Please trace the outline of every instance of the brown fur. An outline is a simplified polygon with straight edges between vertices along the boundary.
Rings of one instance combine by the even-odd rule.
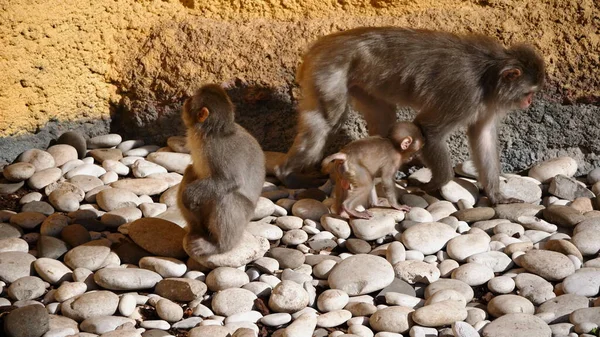
[[[178,205],[188,225],[189,230],[184,240],[184,248],[191,257],[225,252],[235,247],[239,242],[248,223],[254,212],[265,179],[265,165],[264,154],[256,139],[243,128],[234,122],[234,107],[224,90],[216,85],[206,85],[199,89],[196,94],[185,102],[182,114],[182,118],[187,128],[187,138],[194,164],[187,167],[178,192]],[[203,108],[208,108],[209,114],[204,122],[199,122],[198,118]]]
[[[396,105],[412,107],[418,111],[415,121],[421,128],[426,140],[422,155],[423,162],[432,170],[433,180],[423,188],[430,190],[439,188],[453,177],[450,155],[446,142],[450,133],[460,126],[467,126],[471,152],[479,173],[479,178],[492,202],[507,202],[499,194],[499,159],[496,143],[496,120],[510,110],[529,107],[534,93],[543,87],[545,73],[543,59],[531,46],[521,44],[506,48],[491,38],[479,35],[459,36],[451,33],[390,27],[358,28],[321,37],[306,53],[297,74],[303,97],[299,103],[298,133],[284,163],[277,168],[277,174],[283,182],[290,173],[315,164],[322,154],[328,135],[337,130],[346,119],[351,103],[365,118],[371,135],[385,135],[396,118]]]
[[[343,216],[351,216],[359,218],[369,218],[373,215],[368,211],[360,212],[355,210],[358,205],[366,206],[370,195],[369,205],[377,206],[377,199],[374,190],[374,178],[381,177],[386,197],[392,207],[401,210],[408,211],[410,207],[398,204],[395,192],[394,179],[395,174],[400,168],[402,164],[410,160],[423,147],[424,139],[419,129],[415,124],[407,122],[397,122],[392,127],[387,137],[374,136],[354,141],[348,144],[337,153],[330,155],[322,161],[323,172],[330,174],[335,183],[334,193],[335,197],[334,211]]]

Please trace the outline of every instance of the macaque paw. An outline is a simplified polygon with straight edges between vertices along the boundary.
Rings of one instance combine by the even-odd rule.
[[[392,205],[392,206],[394,209],[406,212],[409,212],[411,210],[411,206],[405,205]]]
[[[355,218],[362,219],[371,219],[373,216],[373,214],[367,210],[363,211],[352,211],[346,210],[347,213],[351,216]]]
[[[204,237],[197,234],[187,234],[184,238],[183,243],[183,247],[187,254],[191,257],[197,257],[216,253],[216,248],[215,244],[211,242]]]

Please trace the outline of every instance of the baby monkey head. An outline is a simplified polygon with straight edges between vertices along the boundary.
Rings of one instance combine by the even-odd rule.
[[[225,91],[221,86],[214,84],[208,84],[198,89],[194,95],[186,100],[183,106],[182,113],[182,118],[186,127],[189,129],[206,133],[227,133],[233,130],[235,126],[234,117],[234,107],[229,97]]]
[[[388,136],[398,151],[408,158],[413,156],[420,151],[424,144],[424,137],[419,127],[415,124],[411,122],[396,122],[392,127]]]

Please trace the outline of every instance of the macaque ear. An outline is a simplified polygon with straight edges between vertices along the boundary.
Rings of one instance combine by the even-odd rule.
[[[204,107],[198,112],[197,117],[197,122],[203,123],[208,117],[210,113],[208,108]]]
[[[509,69],[504,69],[501,74],[502,78],[503,78],[509,81],[513,81],[517,79],[522,75],[522,71],[518,68],[507,68]]]
[[[400,146],[402,150],[407,150],[412,143],[413,141],[412,137],[407,137],[403,139],[402,140]]]

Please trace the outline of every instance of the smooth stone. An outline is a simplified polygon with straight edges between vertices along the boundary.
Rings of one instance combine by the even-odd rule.
[[[34,212],[41,213],[47,216],[52,214],[56,211],[55,210],[50,204],[44,201],[32,201],[22,206],[24,207],[21,208],[21,212]]]
[[[162,278],[160,275],[150,270],[133,268],[114,268],[104,268],[97,271],[94,275],[94,281],[100,286],[106,289],[115,290],[140,290],[153,288]]]
[[[367,209],[375,216],[388,216],[393,218],[395,222],[400,222],[404,220],[405,218],[405,212],[400,210],[392,209],[394,208],[388,208],[374,207]]]
[[[486,325],[483,329],[482,337],[551,337],[551,329],[543,320],[533,315],[524,313],[514,313],[512,314],[506,314]]]
[[[514,264],[511,258],[504,253],[499,251],[489,251],[472,255],[467,258],[466,262],[471,263],[477,263],[486,266],[490,268],[496,273],[501,273],[506,271],[513,267]]]
[[[84,192],[86,193],[96,188],[104,185],[102,181],[98,178],[93,176],[83,175],[79,175],[67,180],[69,181],[68,182],[78,187]]]
[[[29,163],[35,166],[36,172],[39,172],[51,168],[55,168],[56,166],[54,158],[51,154],[43,150],[37,149],[36,148],[27,150],[20,155],[16,161],[21,162]]]
[[[394,269],[386,259],[377,256],[364,254],[359,254],[347,258],[338,263],[329,274],[328,282],[331,289],[338,289],[342,290],[350,296],[367,294],[384,288],[391,284],[395,276]]]
[[[144,145],[124,152],[124,155],[128,157],[132,156],[137,157],[145,157],[151,153],[158,151],[161,147],[157,145]]]
[[[286,313],[273,313],[275,314],[270,314],[263,316],[260,320],[261,323],[267,326],[271,327],[275,327],[283,325],[288,323],[291,322],[292,318],[290,314]]]
[[[595,229],[588,230],[579,231],[572,236],[571,242],[577,249],[580,253],[580,255],[588,256],[592,255],[596,255],[600,250],[600,231]]]
[[[401,195],[399,199],[402,204],[413,207],[427,208],[429,204],[424,198],[418,195],[408,193],[406,194]]]
[[[89,149],[100,148],[108,148],[119,145],[122,141],[122,137],[117,134],[104,134],[106,135],[101,135],[91,138],[87,140],[87,146]]]
[[[57,140],[57,144],[66,144],[71,146],[76,149],[77,154],[78,158],[82,158],[86,155],[87,143],[84,137],[80,134],[73,131],[69,131],[62,134]]]
[[[328,312],[342,309],[348,304],[349,298],[348,294],[347,294],[341,290],[335,289],[328,289],[319,295],[317,301],[317,305],[318,309],[322,312]]]
[[[290,230],[286,232],[282,238],[282,243],[289,246],[289,245],[294,246],[298,245],[307,241],[308,239],[308,232],[307,234],[304,230],[298,229],[294,229],[296,230]],[[315,249],[314,246],[313,249]]]
[[[155,255],[160,256],[178,258],[183,258],[187,255],[183,249],[183,239],[186,231],[174,223],[166,220],[155,218],[141,218],[130,223],[128,230],[129,237],[138,245],[149,252]]]
[[[356,254],[366,254],[370,252],[371,250],[371,245],[367,242],[364,240],[360,239],[350,238],[344,243],[346,243],[346,247],[351,253]]]
[[[360,239],[367,240],[367,241],[376,239],[381,238],[393,232],[395,227],[395,221],[393,217],[384,215],[376,215],[369,219],[351,219],[350,222],[354,236]]]
[[[323,215],[320,220],[321,225],[328,231],[332,233],[335,237],[345,239],[349,238],[352,233],[350,226],[346,220],[336,217],[333,215]]]
[[[45,287],[44,283],[40,278],[33,276],[26,276],[16,280],[12,283],[10,285],[7,290],[8,295],[11,299],[19,301],[35,299],[43,295],[45,291]]]
[[[80,245],[70,250],[64,257],[64,263],[72,269],[80,268],[84,268],[95,271],[106,266],[108,261],[107,260],[111,252],[109,247],[102,246]]]
[[[269,307],[276,312],[282,312],[293,313],[305,307],[309,304],[309,295],[303,287],[297,283],[289,280],[284,280],[274,287],[269,298]]]
[[[492,219],[495,215],[495,210],[490,207],[478,207],[474,208],[460,210],[452,214],[454,216],[461,221],[470,222],[474,222],[487,220]]]
[[[479,197],[479,191],[477,187],[473,184],[463,179],[459,178],[455,178],[440,188],[440,194],[448,201],[455,203],[462,199],[466,200],[469,204],[474,205]]]
[[[139,178],[143,178],[147,177],[152,174],[168,173],[167,169],[159,165],[149,161],[145,160],[138,160],[131,165],[131,170],[134,177]]]
[[[128,151],[132,149],[140,147],[145,145],[144,141],[140,139],[136,139],[134,140],[129,140],[121,142],[116,148],[124,152]]]
[[[535,203],[539,201],[542,197],[542,190],[537,183],[534,182],[529,179],[513,177],[509,177],[506,181],[500,183],[500,191],[501,195],[507,198],[513,198],[521,200],[525,203]]]
[[[184,302],[189,302],[201,297],[206,293],[207,287],[205,283],[199,280],[184,278],[167,278],[159,281],[155,288],[155,292],[159,295],[173,301]]]
[[[0,281],[11,283],[20,278],[31,275],[32,269],[32,264],[36,259],[34,256],[27,253],[10,251],[12,252],[0,252]]]
[[[453,228],[443,223],[437,222],[432,222],[428,223],[421,223],[407,229],[402,233],[401,240],[405,247],[409,249],[417,250],[427,255],[435,253],[443,248],[450,240],[458,235]]]
[[[494,207],[496,213],[495,218],[506,219],[512,222],[518,222],[518,218],[522,216],[536,216],[541,213],[545,206],[520,203],[515,204],[501,204]]]
[[[451,202],[444,200],[438,201],[432,203],[427,207],[427,211],[432,215],[433,221],[438,221],[449,216],[458,210],[456,208]]]
[[[24,186],[24,181],[13,183],[9,183],[5,181],[7,180],[0,179],[0,195],[5,194],[11,194],[15,193]]]
[[[106,333],[114,333],[116,329],[120,326],[125,325],[135,325],[135,320],[128,318],[124,317],[112,316],[96,316],[84,320],[80,325],[81,330],[91,333],[100,334],[104,337]],[[120,331],[126,331],[125,329]],[[115,334],[113,337],[117,337]],[[123,337],[128,337],[127,336],[121,336]]]
[[[17,308],[9,312],[4,318],[4,331],[7,337],[40,337],[46,333],[49,329],[49,314],[43,306],[35,305],[30,305],[18,308]]]
[[[252,310],[254,305],[254,300],[258,297],[248,290],[239,288],[229,288],[218,292],[213,297],[211,305],[215,314],[227,317],[239,313],[247,312]]]
[[[584,308],[588,308],[590,304],[588,299],[584,296],[572,294],[564,294],[543,303],[537,308],[536,313],[540,314],[545,313],[551,313],[552,319],[546,321],[548,324],[565,323],[569,322],[569,315],[576,310]]]
[[[576,268],[568,257],[558,252],[542,250],[530,250],[519,257],[519,264],[530,272],[540,276],[547,280],[554,281],[559,281],[574,273]]]
[[[273,247],[269,252],[270,256],[278,261],[281,269],[289,268],[294,269],[302,265],[305,261],[305,256],[299,251],[294,249],[278,247]]]
[[[187,270],[187,267],[185,263],[177,259],[166,257],[159,257],[149,256],[147,257],[143,257],[139,262],[139,267],[141,268],[150,270],[156,272],[164,278],[175,277],[180,277],[184,275]]]
[[[472,300],[474,296],[474,292],[472,288],[464,282],[459,280],[451,279],[440,279],[426,287],[425,292],[425,298],[427,299],[437,292],[443,290],[447,289],[451,289],[456,291],[462,294],[468,304]]]
[[[26,253],[29,251],[29,247],[27,242],[23,239],[14,237],[15,238],[12,238],[0,239],[0,253],[5,252],[21,252]]]
[[[129,174],[130,170],[130,168],[119,161],[115,160],[107,159],[102,162],[102,166],[107,172],[111,172],[112,171],[116,173],[121,176],[125,176]]]
[[[515,288],[515,281],[511,278],[507,276],[498,276],[493,278],[488,282],[487,286],[489,290],[497,294],[508,294],[512,292]]]
[[[156,307],[156,311],[159,317],[164,320],[171,323],[176,322],[182,319],[184,313],[182,307],[168,299],[162,299],[158,301]]]
[[[154,217],[166,211],[167,209],[167,205],[162,203],[143,203],[139,205],[139,207],[142,213],[143,217]]]
[[[374,331],[381,332],[388,332],[401,334],[407,332],[413,324],[412,319],[409,315],[412,315],[413,309],[400,306],[393,306],[377,310],[369,319],[369,324]]]
[[[576,256],[579,260],[583,261],[583,257],[580,251],[577,246],[572,243],[574,239],[572,241],[562,240],[550,240],[545,242],[544,247],[543,245],[544,250],[556,251],[565,255],[572,255]]]
[[[413,260],[407,261],[400,261],[393,265],[394,271],[396,277],[409,283],[410,284],[421,283],[428,284],[436,281],[440,278],[440,273],[439,269],[435,266],[425,262]]]
[[[117,209],[107,212],[101,216],[101,222],[106,225],[110,228],[115,228],[126,223],[132,222],[142,217],[142,212],[139,208],[132,207],[123,208]]]
[[[46,151],[54,158],[55,166],[59,167],[63,165],[67,162],[73,160],[77,160],[79,156],[78,151],[75,147],[68,144],[59,144],[49,147]]]
[[[7,223],[0,223],[0,238],[3,239],[13,238],[17,238],[21,237],[22,233],[22,232],[21,228],[16,225],[12,225]]]
[[[470,256],[488,251],[490,242],[490,237],[484,233],[477,233],[473,234],[466,234],[455,237],[448,241],[446,248],[448,255],[453,259],[459,262],[463,262]]]
[[[165,152],[155,152],[148,155],[147,158],[148,161],[153,162],[165,168],[170,172],[176,172],[180,174],[183,174],[188,165],[192,163],[191,155],[185,153]]]
[[[422,208],[418,207],[412,207],[405,217],[406,220],[410,220],[412,221],[424,223],[431,222],[433,221],[433,218],[431,214],[426,210]]]
[[[223,326],[211,325],[202,326],[196,327],[190,330],[188,337],[231,337],[231,332],[229,328]]]
[[[561,227],[565,227],[570,228],[587,219],[580,212],[573,208],[569,206],[559,205],[551,205],[543,210],[544,219],[548,221]]]
[[[137,207],[140,203],[139,197],[132,192],[124,189],[116,188],[111,188],[99,191],[96,196],[96,200],[98,204],[103,210],[107,211],[111,211],[117,209],[129,207]]]
[[[110,291],[100,290],[101,291],[90,292],[67,300],[61,304],[61,314],[78,322],[80,322],[91,317],[102,316],[111,316],[116,312],[119,301],[119,297]]]
[[[561,199],[564,199],[572,201],[579,197],[591,198],[595,197],[594,193],[578,183],[576,179],[561,175],[557,175],[552,179],[548,188],[548,192],[553,195]]]
[[[197,326],[201,321],[202,323],[203,319],[199,317],[189,317],[173,324],[172,327],[175,329],[183,329],[188,330]]]
[[[3,176],[10,182],[20,182],[28,179],[33,176],[37,168],[33,164],[24,162],[18,162],[13,164],[6,166],[2,171]]]
[[[87,285],[83,282],[72,282],[68,283],[64,281],[61,286],[58,288],[54,294],[54,299],[59,302],[63,302],[71,298],[84,294],[87,290]]]
[[[487,310],[492,316],[496,317],[500,317],[507,314],[519,313],[523,313],[533,315],[535,311],[534,305],[528,300],[524,297],[510,294],[506,295],[500,295],[495,297],[489,302],[487,306]]]
[[[65,242],[72,247],[75,247],[86,243],[91,240],[91,236],[89,232],[86,228],[79,224],[73,224],[65,227],[61,232],[61,239]]]
[[[515,284],[519,291],[519,295],[526,298],[531,301],[534,305],[538,305],[556,297],[552,284],[541,277],[530,273],[522,272],[515,277]]]
[[[513,223],[502,223],[495,226],[493,230],[494,234],[505,234],[511,237],[521,237],[525,232],[524,227],[519,224]]]
[[[63,165],[62,164],[61,170],[63,175],[75,168],[84,164],[86,163],[82,160],[78,159],[74,160],[69,161]]]
[[[101,164],[106,160],[112,160],[117,161],[123,158],[123,155],[121,150],[114,148],[105,148],[101,149],[95,149],[88,151],[88,155],[94,158],[97,162]]]
[[[257,203],[255,209],[253,216],[251,217],[251,221],[260,220],[271,215],[275,212],[275,204],[270,200],[261,196],[259,198]]]
[[[478,332],[473,326],[468,323],[460,321],[459,321],[452,323],[452,330],[455,337],[478,337],[480,336]]]
[[[58,284],[66,280],[70,280],[72,277],[72,271],[65,265],[60,261],[48,258],[38,258],[33,264],[35,270],[40,277],[47,282],[51,284]]]
[[[452,273],[452,278],[462,281],[471,286],[478,286],[482,285],[486,283],[494,277],[494,271],[488,266],[476,263],[467,263],[462,265],[455,269]]]
[[[41,201],[43,197],[43,196],[41,193],[37,192],[31,192],[21,197],[18,204],[25,205],[31,202],[37,201]]]
[[[542,183],[548,183],[551,179],[560,174],[570,177],[574,176],[577,170],[577,162],[573,159],[569,157],[560,157],[547,160],[542,162],[535,165],[529,169],[528,175],[536,179]]]
[[[467,311],[464,306],[464,304],[459,301],[453,300],[443,300],[445,301],[438,302],[416,309],[412,315],[414,322],[420,325],[428,327],[438,327],[451,324],[457,321],[461,321],[467,318]]]
[[[243,236],[238,245],[231,250],[227,252],[219,254],[199,256],[194,258],[197,262],[206,267],[213,269],[219,267],[228,267],[237,268],[247,264],[263,256],[269,249],[269,244],[268,240],[262,237],[255,236],[246,231],[245,230]]]
[[[29,187],[37,190],[41,189],[59,180],[62,175],[62,171],[58,168],[52,167],[42,170],[38,171],[31,176],[27,181]]]
[[[78,194],[64,189],[59,189],[52,192],[49,196],[49,200],[54,207],[58,210],[64,212],[72,212],[77,211],[80,207],[80,201],[83,200]]]
[[[179,153],[190,153],[190,151],[188,147],[187,146],[187,141],[186,137],[180,136],[172,136],[167,139],[167,143],[168,147]]]
[[[134,193],[139,196],[144,195],[148,195],[150,196],[159,194],[165,191],[169,188],[169,184],[166,181],[153,178],[141,178],[137,179],[122,179],[118,181],[111,183],[112,188],[118,188],[128,190]]]
[[[250,282],[248,275],[243,271],[235,268],[227,267],[218,267],[210,272],[206,277],[206,284],[211,291],[218,291],[223,290],[229,288],[239,288],[246,284]]]
[[[310,219],[314,221],[319,221],[322,216],[329,213],[328,209],[322,202],[312,199],[303,199],[297,201],[292,207],[292,214],[299,217],[303,219]]]
[[[338,310],[327,312],[318,316],[317,319],[317,326],[325,328],[331,328],[339,326],[347,322],[352,317],[352,313],[350,311],[341,309],[343,310]]]
[[[70,170],[65,174],[65,178],[70,179],[76,176],[81,175],[88,175],[96,177],[99,177],[107,172],[105,169],[98,165],[92,164],[82,164]]]
[[[262,237],[268,240],[275,241],[281,239],[283,236],[283,231],[277,226],[261,222],[250,222],[245,230],[254,235]]]
[[[568,294],[574,294],[589,297],[597,296],[600,291],[600,271],[596,268],[582,268],[577,271],[563,280],[562,285],[563,291]]]

